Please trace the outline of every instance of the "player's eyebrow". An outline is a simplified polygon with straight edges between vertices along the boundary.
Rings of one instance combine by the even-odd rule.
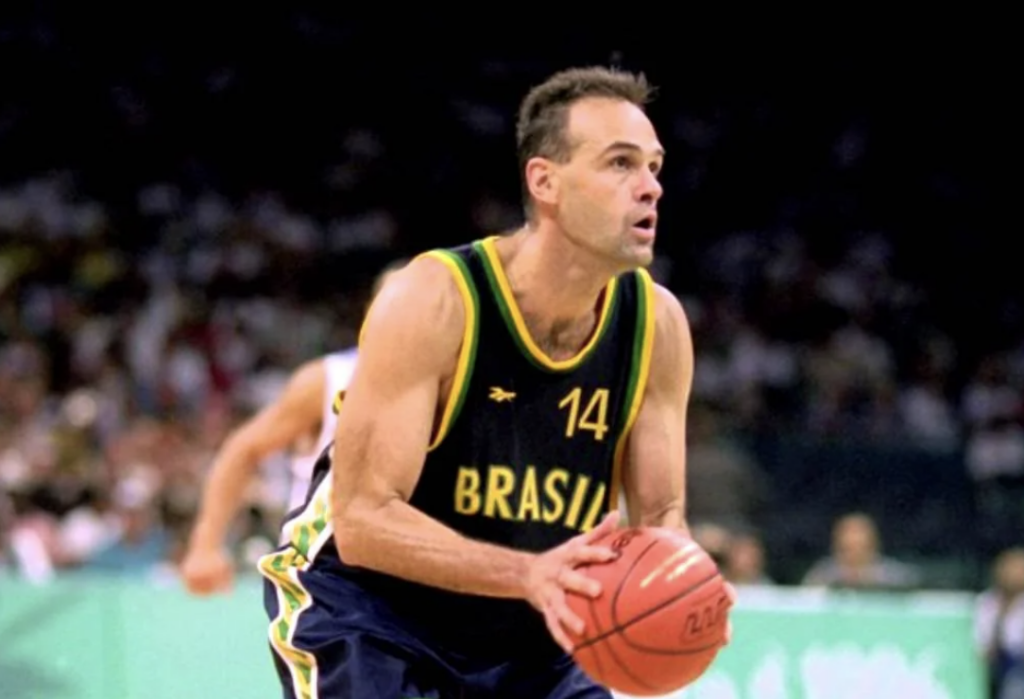
[[[602,156],[618,150],[627,150],[637,152],[642,152],[642,148],[638,145],[634,143],[625,141],[615,141],[604,149],[602,152]],[[664,158],[666,154],[664,148],[659,146],[654,152],[655,157]]]

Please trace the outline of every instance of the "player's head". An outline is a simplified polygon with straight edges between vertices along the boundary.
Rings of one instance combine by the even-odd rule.
[[[653,91],[643,76],[600,67],[572,69],[557,73],[528,93],[520,107],[517,124],[517,148],[527,216],[534,225],[548,220],[574,243],[617,266],[630,267],[652,262],[657,203],[663,191],[658,181],[664,152],[645,110]]]

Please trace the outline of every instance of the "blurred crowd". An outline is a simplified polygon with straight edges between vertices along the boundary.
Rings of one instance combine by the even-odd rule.
[[[188,201],[169,184],[139,190],[137,216],[145,219],[150,241],[128,253],[111,243],[116,224],[101,202],[77,197],[72,175],[62,173],[0,190],[0,221],[5,241],[2,254],[0,390],[8,398],[0,408],[0,464],[8,548],[33,571],[84,566],[130,566],[134,553],[147,565],[174,560],[197,503],[204,472],[229,428],[270,400],[301,360],[354,343],[374,258],[324,249],[361,233],[358,224],[302,230],[303,216],[272,196],[254,196],[238,206],[212,195]],[[863,236],[831,267],[813,259],[797,234],[773,238],[738,233],[702,250],[700,266],[709,282],[708,293],[682,294],[693,325],[697,357],[689,452],[690,518],[743,535],[757,534],[773,504],[771,479],[738,435],[764,430],[896,444],[938,454],[961,453],[987,517],[1011,537],[1019,534],[1024,453],[1020,400],[1024,383],[1024,343],[982,356],[973,366],[962,366],[954,338],[936,332],[922,336],[915,310],[924,290],[894,274],[890,249],[882,235]],[[260,536],[270,544],[287,488],[286,454],[265,467],[241,541]],[[351,254],[352,278],[331,288],[330,270]],[[118,548],[120,537],[147,535],[145,548]],[[665,281],[671,264],[660,259],[654,272]]]

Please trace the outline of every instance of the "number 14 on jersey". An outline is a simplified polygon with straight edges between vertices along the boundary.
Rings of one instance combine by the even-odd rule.
[[[592,431],[595,440],[602,441],[609,428],[607,420],[609,397],[609,390],[604,388],[596,389],[589,398],[581,414],[581,408],[584,398],[583,389],[577,386],[559,402],[559,409],[568,410],[568,417],[565,436],[571,438],[579,431]]]

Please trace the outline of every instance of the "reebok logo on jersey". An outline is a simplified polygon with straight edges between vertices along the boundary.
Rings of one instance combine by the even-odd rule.
[[[506,391],[499,387],[491,387],[489,397],[492,400],[499,403],[506,402],[510,402],[515,398],[516,394],[513,392]]]

